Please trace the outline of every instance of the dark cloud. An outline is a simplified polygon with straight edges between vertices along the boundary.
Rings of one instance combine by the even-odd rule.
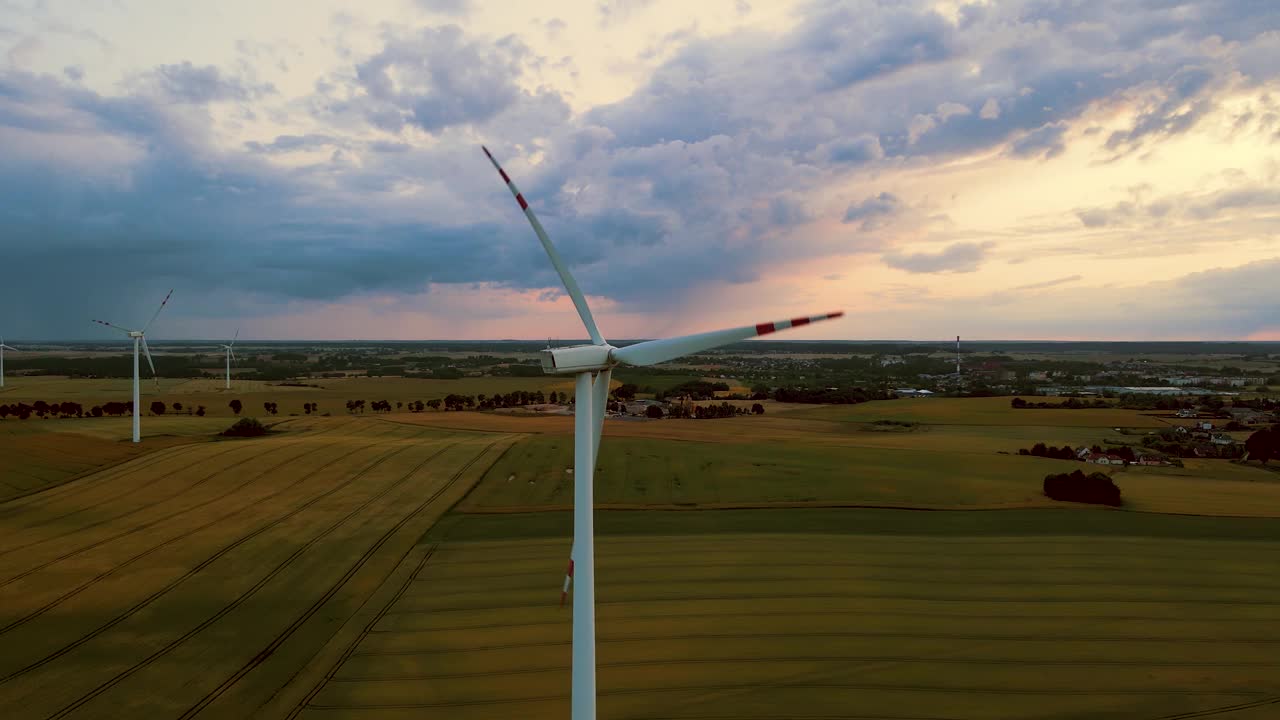
[[[976,271],[986,256],[988,250],[995,245],[991,242],[978,243],[968,242],[961,242],[950,245],[937,253],[917,253],[907,254],[895,252],[885,254],[882,258],[887,266],[913,273],[932,273],[945,272],[962,273]]]
[[[847,223],[859,223],[859,232],[866,232],[884,227],[896,215],[902,210],[902,201],[896,196],[887,192],[882,192],[877,195],[866,198],[859,203],[851,204],[846,210],[842,222]]]
[[[10,308],[63,283],[82,289],[80,297],[53,298],[48,333],[78,333],[84,303],[122,312],[176,283],[190,292],[328,301],[363,293],[421,290],[433,281],[544,289],[557,283],[522,216],[474,145],[484,139],[498,153],[561,246],[585,289],[643,310],[686,303],[690,288],[749,281],[781,262],[848,254],[850,239],[801,231],[834,181],[984,152],[1051,158],[1079,136],[1081,116],[1100,106],[1131,123],[1110,136],[1084,134],[1080,141],[1117,154],[1150,147],[1194,127],[1227,93],[1273,85],[1280,70],[1273,50],[1280,5],[1218,1],[1106,3],[1059,0],[963,6],[956,23],[938,14],[926,0],[860,5],[821,0],[802,5],[795,28],[784,33],[671,38],[677,47],[632,94],[576,116],[560,93],[530,81],[545,61],[514,36],[491,38],[452,26],[388,29],[372,53],[343,48],[346,65],[317,80],[312,95],[283,101],[268,86],[218,68],[175,62],[147,72],[115,94],[98,94],[64,78],[0,70],[0,215],[6,264],[34,269],[0,285],[0,299]],[[1077,209],[1077,219],[1091,227],[1181,219],[1193,222],[1266,209],[1272,195],[1238,188],[1233,192]],[[300,130],[226,150],[208,105],[234,102]],[[967,271],[982,262],[990,245],[969,242],[934,253],[887,253],[885,263],[913,272]],[[851,203],[842,218],[861,230],[875,230],[904,211],[901,199],[886,192]],[[1239,131],[1277,133],[1280,115],[1259,104]],[[624,2],[601,6],[612,21],[642,6]],[[435,2],[435,11],[464,10],[467,3]],[[866,233],[864,250],[880,248],[879,233]]]
[[[1048,160],[1060,154],[1066,149],[1063,139],[1066,129],[1066,123],[1050,123],[1028,133],[1012,142],[1010,146],[1010,151],[1013,155],[1025,157],[1042,157]]]
[[[311,150],[315,150],[328,147],[342,147],[348,144],[330,135],[318,134],[309,134],[305,135],[279,135],[271,143],[264,143],[253,141],[245,143],[246,148],[254,152],[272,154]]]
[[[355,112],[363,115],[370,124],[384,131],[397,132],[410,125],[435,133],[456,125],[486,122],[517,102],[523,94],[515,82],[523,72],[525,63],[533,59],[527,47],[517,37],[509,36],[490,44],[468,39],[460,26],[449,25],[437,28],[426,28],[389,37],[382,50],[355,67],[353,87],[361,92],[345,98],[329,98],[321,102],[321,115]]]
[[[225,76],[219,69],[213,66],[198,67],[189,62],[161,65],[146,78],[155,84],[161,93],[176,101],[194,104],[203,104],[222,101],[246,101],[274,91],[271,85],[249,85],[237,78]]]

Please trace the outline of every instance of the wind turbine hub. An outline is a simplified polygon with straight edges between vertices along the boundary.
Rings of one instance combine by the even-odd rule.
[[[571,374],[609,369],[615,365],[611,357],[614,346],[605,345],[584,345],[561,348],[547,349],[540,351],[542,367],[546,374]]]
[[[129,331],[128,336],[132,338],[140,338],[144,336],[143,331]]]

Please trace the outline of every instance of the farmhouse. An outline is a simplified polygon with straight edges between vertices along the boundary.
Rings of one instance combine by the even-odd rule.
[[[1102,465],[1124,465],[1125,461],[1122,457],[1113,454],[1099,453],[1091,453],[1085,459],[1086,462]]]

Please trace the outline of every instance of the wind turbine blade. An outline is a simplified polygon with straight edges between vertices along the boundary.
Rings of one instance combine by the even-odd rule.
[[[171,289],[151,319],[141,331],[145,333],[158,316],[167,302],[170,298],[174,290]]]
[[[512,181],[489,151],[482,145],[484,152],[502,178],[522,209],[549,257],[585,326],[593,344],[601,346],[605,343],[596,325],[584,295],[558,253],[532,209]]]
[[[230,344],[232,347],[238,338],[239,328],[237,328],[237,329]]]
[[[608,398],[611,380],[611,370],[606,369],[598,373],[593,383],[592,389],[593,413],[593,457],[598,458],[602,429]]]
[[[120,326],[115,325],[111,323],[95,319],[90,322],[92,322],[125,332],[127,333],[132,331],[127,329]]]
[[[629,365],[644,366],[652,365],[694,353],[777,331],[841,317],[844,312],[834,312],[829,314],[805,317],[677,337],[647,341],[614,350],[611,355],[613,360]]]
[[[142,348],[149,365],[155,378],[156,374],[156,370],[145,337],[141,337]]]

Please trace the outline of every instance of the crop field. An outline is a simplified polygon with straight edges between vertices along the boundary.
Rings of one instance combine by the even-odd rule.
[[[1148,718],[1183,718],[1198,710],[1233,719],[1272,717],[1280,702],[1280,541],[1274,520],[1237,538],[1229,523],[1206,528],[1194,518],[1168,518],[1164,532],[1178,534],[1183,520],[1191,538],[1144,537],[1117,513],[1092,513],[1117,520],[1082,534],[1071,512],[957,513],[982,519],[950,532],[935,525],[929,535],[874,532],[904,520],[857,510],[823,511],[845,529],[827,535],[808,531],[804,510],[769,510],[771,532],[751,532],[745,516],[735,532],[721,533],[716,519],[737,511],[601,513],[602,519],[630,514],[629,522],[598,540],[597,615],[600,717],[616,718]],[[527,538],[523,521],[545,514],[500,519],[470,516],[435,534],[385,610],[369,622],[327,676],[311,684],[302,718],[563,718],[568,712],[570,641],[569,609],[557,607],[558,583],[569,547],[568,537]]]
[[[1078,463],[1015,455],[1035,442],[1085,444],[1121,438],[1113,427],[1142,427],[1148,416],[1119,410],[1013,411],[1006,402],[930,399],[823,408],[772,407],[764,416],[711,420],[607,421],[597,477],[599,683],[601,717],[676,720],[867,718],[1177,718],[1206,716],[1259,720],[1280,711],[1280,473],[1224,461],[1188,460],[1185,468],[1132,468],[1114,473],[1127,501],[1122,511],[1049,501],[1039,491],[1044,474],[1080,468]],[[292,718],[559,718],[568,713],[570,609],[557,606],[569,547],[573,418],[442,412],[330,416],[273,417],[275,433],[253,440],[215,439],[228,417],[143,417],[143,444],[128,443],[128,418],[0,421],[0,466],[51,473],[42,492],[0,496],[0,718],[235,717]],[[364,388],[425,381],[342,380]],[[876,426],[880,419],[911,419],[918,427]],[[1022,425],[1009,418],[1037,417],[1063,425]]]
[[[281,687],[375,591],[440,515],[457,502],[511,441],[507,436],[442,433],[396,424],[343,419],[310,419],[296,431],[265,439],[192,444],[162,449],[45,492],[0,504],[0,704],[0,718],[243,716]]]
[[[264,402],[277,402],[280,415],[302,414],[304,403],[319,403],[320,413],[345,414],[346,400],[387,400],[393,403],[442,398],[451,393],[466,395],[508,393],[518,390],[573,391],[573,381],[552,377],[483,377],[442,380],[394,377],[315,379],[305,381],[306,387],[259,381],[232,380],[232,390],[226,390],[222,378],[160,379],[158,392],[155,383],[144,377],[140,390],[144,409],[157,399],[171,406],[175,401],[193,409],[198,405],[205,405],[209,416],[234,417],[228,406],[230,399],[240,399],[248,415],[262,415]],[[74,401],[87,406],[113,400],[125,402],[131,399],[132,379],[75,379],[53,376],[21,376],[10,379],[4,393],[0,393],[0,403],[33,402],[40,399],[49,402]]]
[[[1055,409],[1025,409],[1012,411],[1009,397],[985,398],[915,398],[850,405],[824,406],[792,413],[799,417],[840,421],[861,422],[882,419],[938,424],[1005,425],[1070,427],[1124,427],[1153,428],[1166,427],[1167,423],[1142,412],[1117,408],[1077,410]]]

